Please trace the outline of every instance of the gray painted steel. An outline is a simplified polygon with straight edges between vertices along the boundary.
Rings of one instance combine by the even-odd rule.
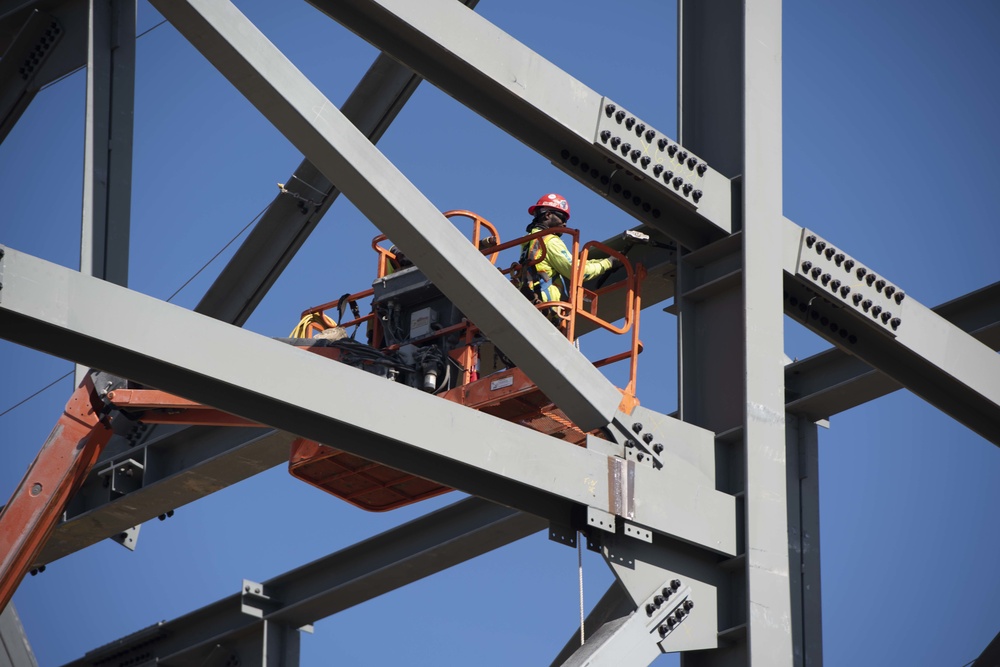
[[[304,160],[286,182],[285,189],[297,196],[282,193],[272,202],[261,219],[196,306],[195,311],[242,326],[340,193],[308,160]],[[379,140],[420,83],[420,78],[409,69],[381,53],[343,104],[342,113],[374,144]],[[478,0],[457,0],[472,9],[478,4]]]
[[[875,367],[939,409],[995,444],[1000,445],[1000,358],[988,347],[913,299],[900,288],[813,233],[784,220],[781,245],[785,270],[784,290],[789,299],[790,314],[813,331]]]
[[[902,389],[903,385],[840,348],[833,348],[786,366],[786,406],[789,411],[810,417],[815,420],[826,418],[897,390]],[[1000,350],[1000,283],[995,283],[974,292],[933,308],[933,312],[993,350]]]
[[[81,232],[80,271],[123,286],[128,284],[132,158],[135,73],[136,0],[90,0],[88,23],[86,97],[83,190]],[[88,369],[77,365],[75,376],[77,386],[82,381]]]
[[[532,368],[532,379],[581,429],[588,430],[609,424],[621,395],[539,312],[532,307],[396,168],[230,3],[196,2],[166,2],[155,0],[152,4],[186,36],[277,128],[381,230],[388,235],[460,309],[519,365]]]
[[[723,554],[735,554],[735,499],[704,483],[704,474],[693,464],[669,452],[663,452],[663,469],[635,465],[634,480],[616,481],[611,473],[622,459],[578,447],[333,361],[323,360],[295,348],[7,248],[1,263],[4,287],[0,310],[0,330],[7,340],[77,361],[316,441],[334,443],[337,448],[567,525],[580,506],[615,513],[623,496],[641,496],[629,518],[634,523]],[[225,352],[236,347],[255,361],[253,368],[234,367]],[[381,404],[399,404],[393,421],[384,420]],[[273,383],[271,377],[296,376],[295,388]],[[163,325],[152,332],[142,324],[151,318]],[[335,393],[343,398],[334,404],[323,398]],[[444,433],[438,426],[442,419],[452,426]],[[496,469],[498,460],[506,461],[503,472]],[[478,434],[473,442],[463,434]],[[367,400],[379,394],[381,402]]]
[[[0,667],[37,667],[37,663],[22,625],[16,611],[15,605],[11,602],[0,613]]]
[[[789,561],[783,372],[783,323],[781,245],[773,243],[781,229],[781,0],[696,2],[683,0],[679,4],[680,28],[680,120],[682,141],[733,176],[739,175],[742,204],[742,233],[681,258],[679,317],[681,356],[680,417],[719,432],[731,430],[729,465],[724,467],[724,489],[742,492],[744,520],[739,558],[731,565],[743,578],[720,596],[721,633],[729,645],[725,650],[684,655],[684,665],[794,665]]]
[[[728,180],[715,170],[710,159],[704,177],[697,177],[686,165],[683,170],[687,178],[701,182],[704,196],[695,207],[690,197],[653,178],[638,179],[626,173],[653,169],[642,165],[603,144],[594,126],[607,120],[606,99],[474,13],[465,11],[450,0],[429,0],[418,4],[402,0],[310,0],[316,7],[380,49],[403,62],[439,88],[551,160],[553,164],[643,222],[694,248],[721,237],[731,230],[731,200]],[[662,157],[657,138],[647,142],[645,135],[630,139],[633,148],[659,161]],[[605,169],[605,160],[613,155],[617,163],[614,169]],[[659,139],[670,135],[664,128],[656,128]],[[644,210],[642,203],[650,204],[650,212]],[[583,163],[592,167],[584,172]]]
[[[12,32],[11,40],[0,40],[0,125],[0,143],[5,138],[33,99],[38,87],[36,78],[61,40],[65,30],[54,17],[36,8],[18,17],[5,21],[0,21],[0,25],[6,24]]]
[[[744,27],[743,52],[743,236],[743,301],[745,380],[744,436],[747,627],[749,664],[781,666],[794,664],[793,636],[788,627],[792,620],[788,535],[783,370],[784,354],[781,245],[775,243],[782,220],[782,178],[781,0],[749,0],[729,5],[741,13]]]
[[[129,638],[89,652],[84,658],[69,664],[76,666],[90,665],[112,654],[122,663],[140,652],[173,665],[202,665],[215,645],[238,646],[259,640],[267,625],[288,629],[299,628],[545,529],[547,523],[542,519],[471,497],[303,566],[273,578],[169,622],[157,624]],[[244,659],[242,664],[261,664]]]

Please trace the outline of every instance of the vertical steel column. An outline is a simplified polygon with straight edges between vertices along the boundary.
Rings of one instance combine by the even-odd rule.
[[[793,640],[796,664],[808,667],[822,666],[822,624],[820,564],[818,426],[806,418],[788,412],[786,416],[787,424],[789,550]]]
[[[691,254],[682,260],[679,295],[681,418],[723,433],[719,447],[730,449],[730,464],[720,466],[722,484],[742,498],[744,504],[741,555],[734,564],[730,608],[719,610],[729,648],[685,657],[685,665],[795,665],[789,560],[785,415],[783,397],[783,318],[780,244],[776,244],[782,218],[781,109],[781,1],[773,0],[679,0],[679,112],[681,141],[741,186],[742,215],[734,215],[742,234]]]
[[[80,271],[123,286],[127,286],[131,187],[134,97],[136,0],[89,0],[85,142]],[[76,381],[81,382],[87,369],[77,366]]]

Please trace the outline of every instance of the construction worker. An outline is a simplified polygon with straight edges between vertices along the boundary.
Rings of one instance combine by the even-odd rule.
[[[520,287],[523,293],[535,303],[559,301],[569,294],[566,281],[571,280],[573,257],[557,232],[531,240],[521,245],[520,265],[525,268]],[[567,200],[559,194],[550,193],[543,196],[532,206],[528,207],[528,213],[534,217],[525,229],[528,234],[565,226],[570,217],[570,207]],[[613,268],[618,260],[610,258],[590,259],[581,268],[585,281],[599,276]]]

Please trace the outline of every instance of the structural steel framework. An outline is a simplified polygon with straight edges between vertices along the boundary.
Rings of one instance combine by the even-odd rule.
[[[663,652],[683,651],[684,666],[821,665],[817,421],[903,386],[995,444],[1000,444],[1000,287],[994,285],[931,311],[879,273],[781,214],[781,0],[680,0],[680,133],[671,137],[549,63],[456,0],[310,0],[314,6],[384,52],[339,110],[227,0],[151,0],[151,4],[306,157],[289,182],[327,193],[321,206],[307,210],[279,196],[193,313],[126,289],[135,48],[135,0],[39,0],[0,3],[0,21],[10,36],[0,68],[0,129],[5,137],[41,86],[86,63],[87,72],[84,263],[78,273],[8,248],[0,248],[0,337],[269,424],[269,428],[164,428],[126,455],[144,470],[125,507],[87,483],[38,558],[45,564],[284,461],[293,435],[337,442],[338,448],[444,483],[475,496],[268,581],[246,582],[242,593],[88,654],[73,665],[162,661],[168,664],[297,664],[300,627],[547,527],[553,539],[572,544],[582,532],[618,577],[588,618],[586,644],[569,643],[553,665],[647,665]],[[617,390],[495,271],[374,145],[423,77],[630,214],[647,230],[677,241],[684,251],[659,257],[670,280],[649,287],[650,304],[672,296],[679,325],[680,385],[678,414],[670,417],[644,408],[622,414]],[[386,234],[583,429],[609,427],[618,442],[592,441],[587,448],[553,445],[545,436],[337,364],[321,363],[280,343],[239,329],[341,191]],[[826,353],[784,366],[782,344],[785,313],[835,345]],[[252,372],[229,364],[224,351],[236,345],[257,362]],[[668,447],[637,458],[645,432]],[[263,379],[284,373],[300,378],[296,392]],[[388,400],[401,414],[389,423],[376,407]],[[122,460],[122,449],[111,447],[98,469]],[[100,314],[103,303],[130,317],[113,321]],[[449,434],[436,426],[444,418],[455,427]],[[470,443],[460,432],[487,434]],[[135,323],[158,321],[155,332]],[[337,404],[315,398],[341,394]]]

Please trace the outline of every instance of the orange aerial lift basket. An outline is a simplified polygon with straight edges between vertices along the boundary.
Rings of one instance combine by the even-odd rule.
[[[466,406],[583,447],[587,437],[521,370],[515,366],[415,268],[395,253],[384,235],[371,242],[377,256],[376,279],[372,288],[305,310],[292,343],[372,371],[373,364],[351,357],[357,344],[346,332],[365,329],[368,347],[414,370],[397,372],[392,378]],[[496,229],[485,219],[464,209],[445,212],[448,218],[468,218],[474,223],[470,241],[496,264],[500,254],[548,234],[559,233],[572,237],[572,273],[567,300],[537,304],[573,342],[579,321],[618,334],[630,334],[628,350],[595,363],[599,366],[629,360],[629,382],[623,390],[622,409],[629,413],[635,404],[636,357],[642,349],[638,334],[642,266],[634,267],[624,255],[603,244],[591,241],[581,248],[577,229],[548,230],[501,243]],[[386,511],[448,492],[452,488],[304,438],[292,443],[289,467],[291,475],[368,511]],[[582,267],[592,250],[619,259],[626,275],[605,287],[584,286]],[[618,326],[598,316],[600,298],[625,300],[624,319]],[[516,261],[500,272],[517,282],[526,267]],[[367,314],[362,315],[358,303],[371,301]],[[349,307],[354,318],[343,319]],[[336,319],[326,313],[335,310]]]

